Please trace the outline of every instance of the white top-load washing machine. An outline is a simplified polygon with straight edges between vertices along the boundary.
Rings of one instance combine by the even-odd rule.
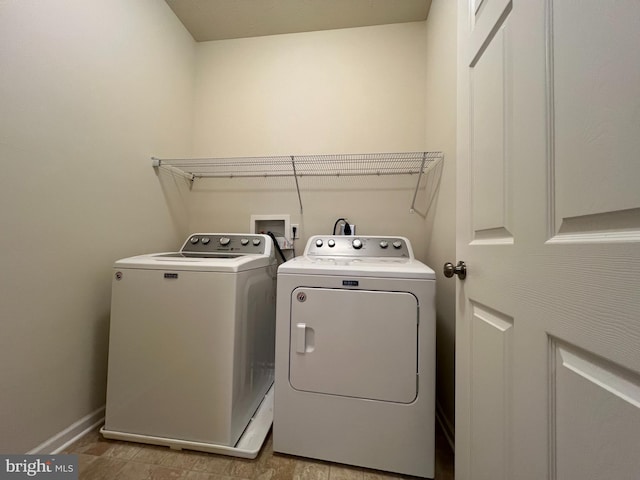
[[[281,265],[278,271],[276,338],[276,367],[273,446],[279,452],[423,477],[434,477],[435,361],[435,272],[415,258],[409,241],[402,237],[314,236],[308,242],[304,254]]]
[[[196,233],[189,236],[179,252],[142,255],[117,261],[114,266],[112,294],[107,394],[105,426],[101,431],[105,437],[252,458],[256,456],[272,424],[275,335],[276,262],[271,238],[265,235]]]

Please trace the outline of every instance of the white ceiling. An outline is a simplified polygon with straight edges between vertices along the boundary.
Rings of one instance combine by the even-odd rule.
[[[427,17],[431,0],[165,0],[196,41],[205,41],[335,29],[418,21],[424,21]]]

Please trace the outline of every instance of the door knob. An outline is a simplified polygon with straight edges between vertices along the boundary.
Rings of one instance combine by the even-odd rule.
[[[443,274],[448,278],[454,277],[452,276],[457,275],[460,280],[464,280],[466,277],[466,271],[467,273],[466,265],[463,261],[459,261],[455,267],[451,262],[444,263]]]

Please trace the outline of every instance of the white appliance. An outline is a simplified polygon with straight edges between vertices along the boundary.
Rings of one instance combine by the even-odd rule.
[[[415,259],[409,241],[402,237],[368,237],[316,236],[309,239],[303,256],[295,258],[279,266],[276,326],[276,367],[273,444],[274,451],[421,477],[434,477],[435,363],[435,272]]]
[[[271,238],[265,235],[213,234],[196,233],[187,239],[179,252],[142,255],[117,261],[114,266],[112,294],[106,417],[101,433],[108,438],[163,445],[176,449],[190,449],[250,458],[255,458],[272,424],[274,363],[276,261]]]

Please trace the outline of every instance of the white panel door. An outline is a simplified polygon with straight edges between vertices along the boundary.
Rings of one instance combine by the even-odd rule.
[[[289,380],[292,387],[299,390],[323,394],[405,403],[412,403],[417,397],[418,353],[418,304],[415,296],[407,292],[393,292],[300,287],[295,289],[291,294],[290,347],[290,361]]]
[[[640,58],[640,3],[636,0],[459,0],[457,240],[457,256],[467,264],[467,278],[457,281],[456,478],[497,480],[540,479],[639,479],[640,475]]]

